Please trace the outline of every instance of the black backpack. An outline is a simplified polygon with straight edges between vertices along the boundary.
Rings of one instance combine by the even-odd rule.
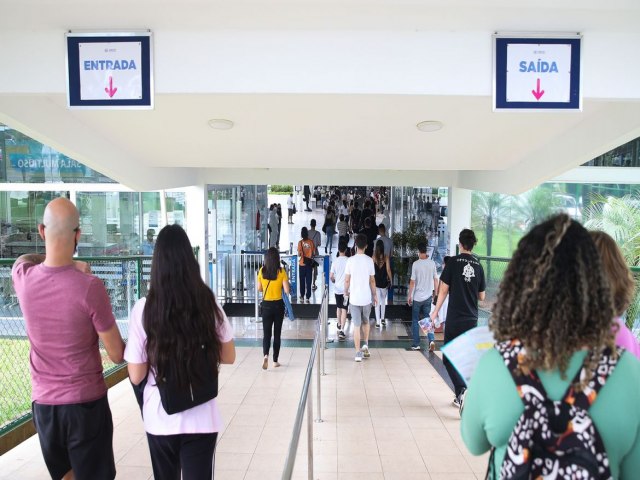
[[[617,357],[612,356],[609,348],[602,351],[596,371],[583,391],[577,391],[574,387],[585,375],[584,366],[579,370],[562,399],[558,401],[550,400],[536,372],[532,371],[525,376],[517,366],[526,349],[519,340],[500,342],[496,346],[512,376],[525,408],[510,437],[498,477],[493,467],[494,450],[492,451],[487,478],[514,479],[612,479],[608,458],[601,438],[589,414],[589,410],[600,390],[617,365]]]

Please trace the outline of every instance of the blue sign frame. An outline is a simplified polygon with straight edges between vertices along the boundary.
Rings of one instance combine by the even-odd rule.
[[[581,37],[577,35],[550,37],[529,37],[503,36],[495,35],[494,40],[494,110],[581,110]],[[507,102],[506,96],[507,90],[507,48],[508,44],[559,44],[571,46],[570,102]]]
[[[153,84],[153,75],[152,36],[151,32],[81,33],[68,32],[66,36],[67,62],[68,106],[72,108],[103,109],[152,109],[154,97]],[[104,43],[106,42],[116,43],[121,42],[141,42],[141,59],[142,95],[140,99],[81,100],[80,61],[79,43]]]

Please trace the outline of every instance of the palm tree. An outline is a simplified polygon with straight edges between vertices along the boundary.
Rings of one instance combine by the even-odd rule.
[[[632,266],[640,266],[640,194],[636,193],[618,198],[599,195],[592,197],[592,204],[585,210],[584,215],[587,220],[584,225],[590,229],[602,230],[616,240],[628,264]],[[626,323],[629,328],[633,328],[640,313],[640,278],[636,274],[636,295],[627,311]]]
[[[487,256],[491,256],[492,252],[492,242],[494,229],[500,220],[500,210],[508,196],[497,193],[474,191],[472,201],[473,208],[472,213],[472,228],[479,230],[484,229],[486,237]]]
[[[616,240],[628,264],[634,266],[640,266],[640,194],[636,193],[618,198],[614,197],[605,197],[601,195],[593,195],[592,203],[585,211],[584,215],[587,220],[584,225],[590,229],[603,231]]]
[[[527,229],[531,228],[545,220],[560,209],[560,202],[550,189],[544,186],[539,186],[519,196],[516,201],[516,210]]]

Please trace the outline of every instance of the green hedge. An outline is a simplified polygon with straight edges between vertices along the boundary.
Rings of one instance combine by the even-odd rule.
[[[273,193],[285,193],[290,194],[288,193],[293,193],[293,186],[291,185],[270,185],[270,192]]]

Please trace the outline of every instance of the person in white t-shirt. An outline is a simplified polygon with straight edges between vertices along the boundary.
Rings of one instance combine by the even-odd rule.
[[[287,198],[288,222],[289,224],[293,224],[294,205],[293,194],[289,194],[291,195]]]
[[[356,350],[355,362],[361,362],[363,358],[370,357],[368,342],[370,327],[370,318],[371,308],[377,304],[375,281],[375,272],[373,260],[364,253],[367,246],[367,236],[358,233],[355,238],[356,254],[348,259],[345,269],[345,295],[349,297],[353,326],[354,345]],[[360,346],[360,332],[361,328],[364,340],[361,350]]]
[[[420,350],[420,333],[419,320],[429,316],[430,312],[430,307],[434,293],[437,290],[438,280],[435,262],[428,258],[427,251],[427,243],[425,241],[418,243],[419,258],[412,265],[410,282],[408,296],[408,303],[412,308],[412,334],[413,342],[411,348],[413,350]],[[429,350],[434,352],[435,346],[433,333],[429,333],[428,339],[429,343]]]
[[[339,256],[332,262],[330,270],[330,279],[334,286],[334,292],[336,301],[337,323],[337,336],[340,341],[344,341],[346,337],[344,329],[346,323],[348,302],[345,298],[344,292],[345,282],[345,271],[348,258],[346,255],[347,247],[347,242],[341,241],[338,246]]]

